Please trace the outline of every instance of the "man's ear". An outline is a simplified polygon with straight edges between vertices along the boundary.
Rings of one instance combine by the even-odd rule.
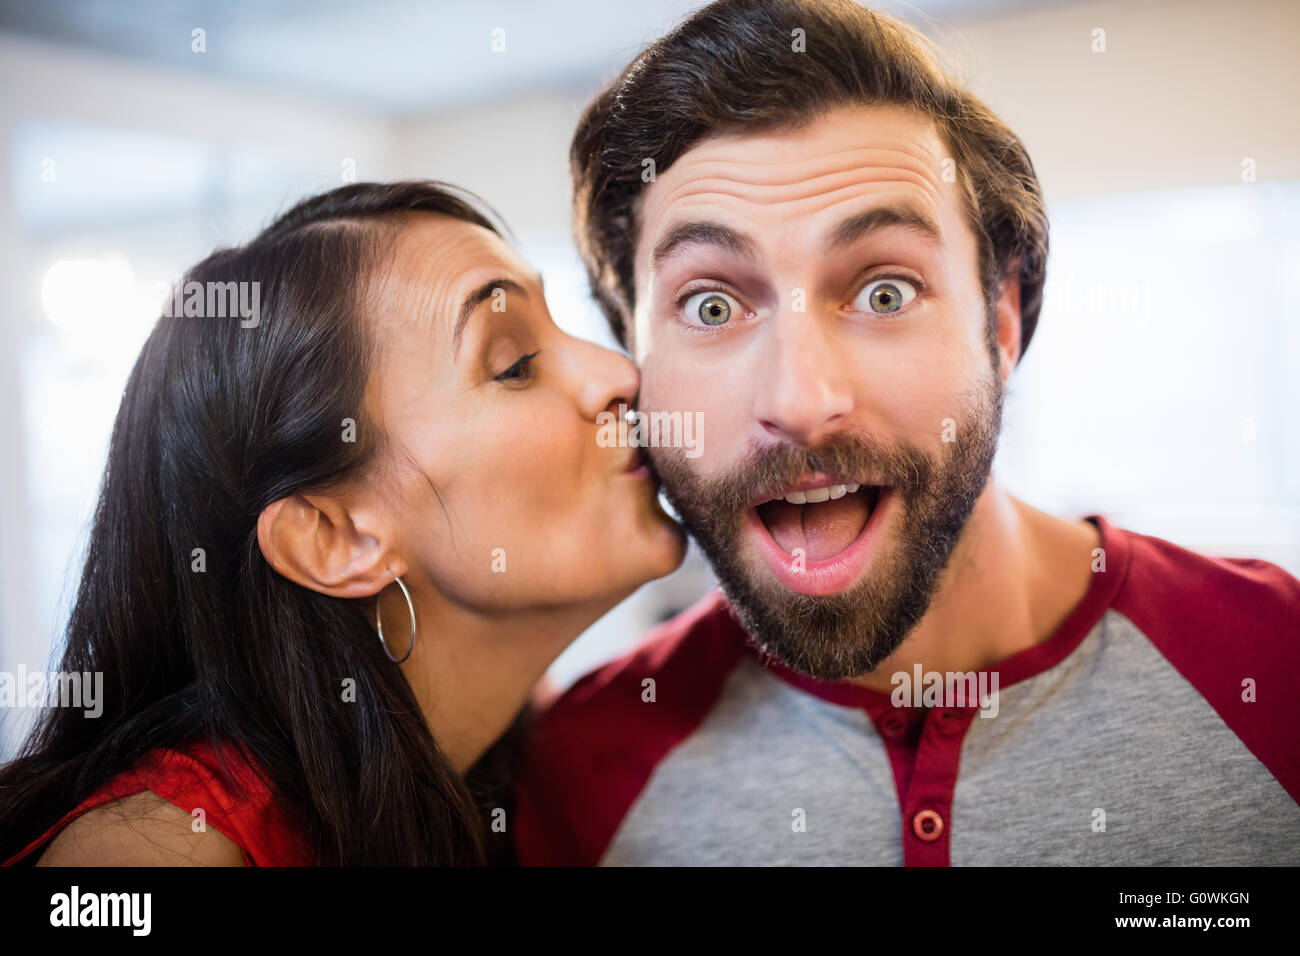
[[[279,574],[309,589],[334,597],[357,598],[374,595],[407,570],[391,545],[394,535],[365,509],[352,507],[345,499],[321,495],[292,495],[268,505],[259,516],[257,526],[258,543],[264,557]]]
[[[996,306],[998,347],[1000,359],[999,373],[1003,384],[1007,382],[1019,359],[1021,346],[1021,328],[1019,265],[1014,261],[1008,270],[1007,277],[1002,280]]]

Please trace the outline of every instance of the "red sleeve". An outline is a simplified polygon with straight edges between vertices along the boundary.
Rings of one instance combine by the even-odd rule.
[[[585,676],[538,717],[517,781],[514,841],[520,864],[584,866],[597,864],[632,804],[641,793],[658,763],[697,728],[718,698],[725,679],[739,660],[744,648],[719,616],[730,614],[716,589],[697,605],[653,631],[636,651]],[[654,680],[654,702],[645,700],[647,677]]]
[[[1300,641],[1300,581],[1276,565],[1253,559],[1218,559],[1196,554],[1157,538],[1122,532],[1128,536],[1132,550],[1128,576],[1113,607],[1130,619],[1177,670],[1190,682],[1292,797],[1300,802]],[[1253,701],[1246,691],[1246,681],[1253,681]]]
[[[184,751],[162,748],[153,751],[132,770],[124,773],[96,791],[15,856],[4,862],[10,866],[45,846],[54,836],[75,818],[102,805],[148,790],[192,815],[195,809],[202,809],[205,825],[214,828],[239,846],[247,866],[310,865],[310,855],[284,819],[266,784],[231,747],[218,751],[205,743]]]

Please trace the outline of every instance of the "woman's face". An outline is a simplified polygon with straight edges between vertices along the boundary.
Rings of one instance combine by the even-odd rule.
[[[634,403],[638,387],[637,369],[627,357],[563,333],[549,317],[540,277],[500,237],[481,227],[440,215],[414,214],[403,218],[391,263],[378,274],[371,307],[377,355],[366,398],[388,433],[378,481],[397,536],[395,551],[407,565],[407,585],[432,586],[442,597],[468,609],[486,613],[596,602],[612,604],[646,581],[672,572],[683,560],[684,534],[659,506],[655,483],[639,465],[636,449],[598,444],[598,414]]]

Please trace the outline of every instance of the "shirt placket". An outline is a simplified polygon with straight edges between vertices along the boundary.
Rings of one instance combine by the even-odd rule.
[[[913,866],[950,866],[951,815],[952,800],[958,772],[963,738],[976,712],[975,708],[920,708],[883,705],[867,709],[887,749],[893,769],[901,816],[904,865]]]

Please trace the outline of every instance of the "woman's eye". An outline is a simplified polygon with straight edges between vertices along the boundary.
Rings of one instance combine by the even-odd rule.
[[[858,293],[851,306],[854,311],[886,315],[897,312],[913,300],[918,293],[914,284],[901,278],[891,277],[871,281]]]
[[[688,322],[692,322],[697,319],[706,326],[719,326],[727,323],[733,314],[740,314],[741,308],[738,302],[730,296],[716,291],[698,293],[689,297],[683,306]]]
[[[531,361],[539,353],[535,352],[522,356],[507,369],[494,378],[498,381],[507,381],[525,379],[531,375]]]

